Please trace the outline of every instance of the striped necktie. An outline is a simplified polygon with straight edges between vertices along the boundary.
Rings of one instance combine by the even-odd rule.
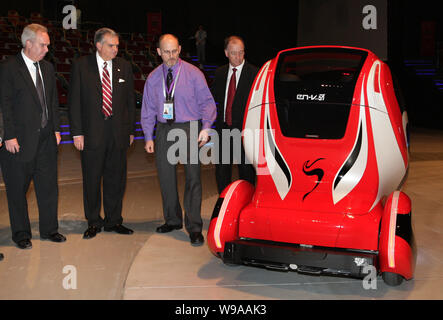
[[[105,61],[103,66],[102,81],[103,104],[102,110],[103,114],[107,117],[110,117],[112,114],[112,89],[109,72],[107,68],[107,62]]]

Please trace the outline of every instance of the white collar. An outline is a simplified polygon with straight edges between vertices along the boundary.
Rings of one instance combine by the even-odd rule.
[[[100,69],[102,69],[105,61],[99,54],[97,50],[96,53],[97,63]],[[113,67],[112,66],[112,60],[108,60],[110,61],[106,61],[108,65],[109,68]]]
[[[235,67],[233,67],[230,63],[229,66],[229,71],[232,72],[232,69],[235,68],[237,69],[237,72],[238,74],[242,72],[241,71],[245,63],[245,58],[242,63],[239,65]]]
[[[29,58],[24,52],[23,48],[21,52],[21,53],[25,63],[28,66],[34,66],[34,63],[39,61],[34,61]]]

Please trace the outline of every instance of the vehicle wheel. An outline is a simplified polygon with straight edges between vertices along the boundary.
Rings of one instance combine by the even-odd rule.
[[[392,286],[397,286],[401,284],[403,280],[403,278],[401,275],[394,273],[389,272],[386,272],[382,273],[382,278],[387,285]]]

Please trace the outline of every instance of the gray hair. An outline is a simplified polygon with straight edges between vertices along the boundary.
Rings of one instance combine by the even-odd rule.
[[[35,24],[30,24],[26,26],[23,30],[21,37],[21,41],[24,49],[26,45],[27,40],[34,40],[36,37],[37,32],[48,33],[48,29],[44,26],[39,24]]]
[[[105,28],[101,28],[96,31],[94,37],[94,44],[101,43],[103,42],[103,39],[106,34],[110,34],[112,37],[117,36],[117,37],[120,35],[113,30],[109,28],[103,27]]]

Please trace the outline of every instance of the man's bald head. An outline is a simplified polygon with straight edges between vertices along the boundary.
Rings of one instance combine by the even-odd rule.
[[[165,34],[160,37],[159,42],[159,46],[157,50],[158,55],[162,58],[163,62],[169,67],[174,66],[178,62],[180,51],[181,53],[181,47],[178,39],[175,35],[171,34]]]

